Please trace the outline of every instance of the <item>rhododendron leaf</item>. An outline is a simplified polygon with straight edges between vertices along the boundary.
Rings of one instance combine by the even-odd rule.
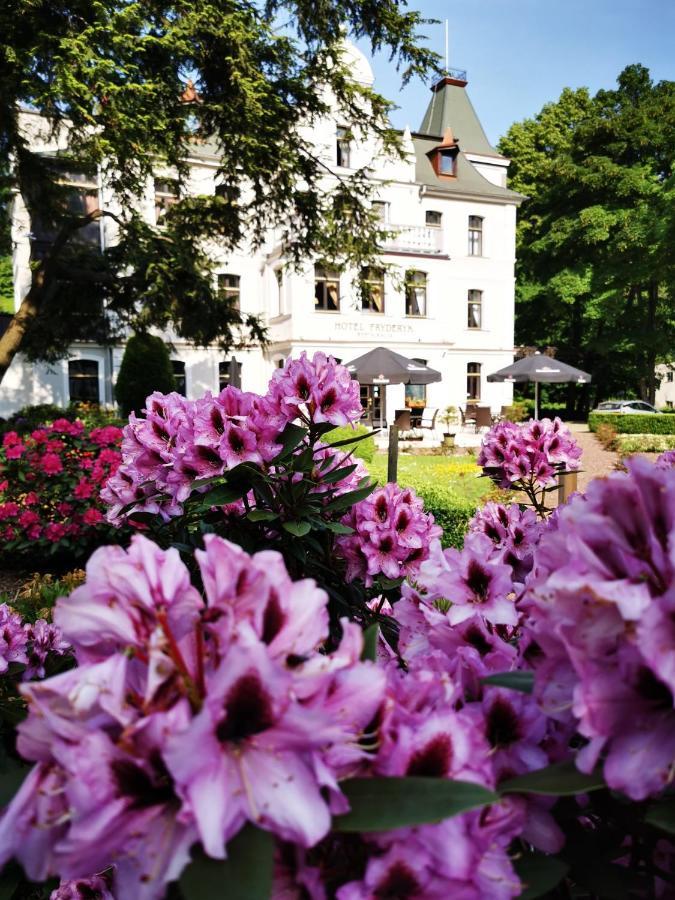
[[[336,511],[345,510],[367,497],[375,490],[376,484],[368,478],[363,478],[359,483],[359,487],[353,491],[344,494],[327,503],[324,509],[328,511]]]
[[[322,524],[324,524],[325,528],[336,534],[347,535],[354,533],[354,529],[351,527],[338,522],[326,522]]]
[[[352,437],[334,442],[331,442],[327,445],[333,448],[338,448],[343,446],[355,444],[372,437],[374,434],[378,433],[379,429],[378,430],[370,431],[360,434],[356,434]]]
[[[214,506],[222,506],[233,502],[241,498],[247,491],[247,486],[235,486],[228,483],[222,484],[199,496],[199,509],[207,509]]]
[[[321,482],[324,484],[331,484],[342,480],[347,477],[357,469],[357,463],[352,465],[346,466],[333,470],[326,474],[321,476]]]
[[[556,857],[534,852],[524,855],[514,860],[514,866],[523,886],[524,890],[518,896],[518,900],[534,900],[545,895],[559,884],[568,872],[569,866],[562,860]]]
[[[531,694],[534,686],[534,673],[529,671],[513,671],[511,672],[503,672],[484,677],[480,679],[481,683],[485,685],[491,685],[508,688],[528,694]]]
[[[0,808],[9,803],[17,792],[24,779],[31,770],[30,766],[24,765],[15,760],[3,753],[0,757]]]
[[[246,518],[253,522],[264,521],[271,521],[277,519],[280,515],[271,510],[259,509],[253,509],[247,514]]]
[[[648,809],[645,818],[647,823],[672,834],[675,834],[675,796],[669,796],[661,799],[652,804]]]
[[[566,762],[553,764],[542,769],[535,771],[506,780],[499,787],[500,794],[515,793],[530,793],[554,796],[564,796],[578,794],[605,788],[606,784],[601,771],[588,774],[579,771],[571,760]]]
[[[283,522],[282,526],[284,530],[297,537],[302,537],[308,534],[311,529],[311,524],[307,521],[291,521],[287,522]]]
[[[350,812],[333,820],[333,829],[342,832],[364,832],[388,830],[428,823],[435,823],[471,809],[477,808],[497,801],[499,796],[478,784],[435,777],[392,777],[388,778],[355,778],[341,783],[341,787],[350,804]]]
[[[361,655],[361,659],[375,662],[377,657],[377,645],[379,633],[379,628],[378,623],[372,623],[363,633],[363,647]]]
[[[307,436],[307,429],[292,423],[287,424],[279,438],[279,443],[281,443],[282,449],[278,455],[272,462],[276,462],[280,459],[294,450],[302,441]]]
[[[180,888],[185,900],[222,900],[226,897],[230,900],[269,900],[272,888],[274,841],[272,835],[247,824],[227,845],[228,858],[224,860],[211,859],[200,853],[182,874],[180,881]]]
[[[4,867],[0,879],[0,900],[11,900],[19,883],[22,879],[22,874],[20,868],[15,864],[11,863]]]

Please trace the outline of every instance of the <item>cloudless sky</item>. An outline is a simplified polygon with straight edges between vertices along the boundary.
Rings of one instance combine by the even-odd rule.
[[[492,144],[516,121],[535,115],[546,102],[557,99],[563,88],[587,86],[593,94],[600,88],[614,88],[617,76],[626,65],[639,62],[648,67],[654,80],[675,80],[675,0],[460,0],[409,0],[409,9],[419,9],[426,18],[449,19],[450,66],[467,69],[469,95]],[[392,114],[393,125],[402,129],[408,123],[413,131],[419,126],[430,96],[429,86],[416,80],[402,90],[393,65],[386,54],[379,54],[372,62],[376,78],[375,89],[401,107]],[[443,24],[422,26],[430,47],[444,56],[445,37]],[[370,59],[368,47],[361,43],[361,48]]]

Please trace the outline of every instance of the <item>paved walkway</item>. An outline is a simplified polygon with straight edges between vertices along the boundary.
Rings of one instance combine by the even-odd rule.
[[[583,451],[581,463],[581,470],[578,475],[578,489],[584,492],[590,481],[597,477],[601,477],[607,475],[614,470],[616,464],[620,459],[616,452],[605,450],[595,436],[590,432],[586,423],[569,423],[570,430]]]

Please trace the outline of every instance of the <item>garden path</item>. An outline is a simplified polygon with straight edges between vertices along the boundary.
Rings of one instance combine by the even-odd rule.
[[[605,450],[596,438],[594,434],[589,431],[587,423],[567,423],[583,452],[581,471],[578,476],[578,487],[579,491],[585,491],[590,481],[595,478],[605,476],[611,473],[619,461],[619,457],[616,452]]]

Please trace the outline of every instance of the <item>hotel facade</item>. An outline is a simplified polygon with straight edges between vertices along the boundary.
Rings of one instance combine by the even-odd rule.
[[[513,361],[515,230],[517,208],[523,197],[507,188],[508,161],[491,146],[468,97],[466,74],[456,71],[436,83],[418,130],[403,132],[404,158],[385,157],[372,136],[358,135],[339,111],[307,130],[306,139],[337,179],[367,165],[374,185],[376,209],[389,234],[379,265],[363,271],[338,271],[309,259],[299,271],[287,265],[280,239],[272,230],[258,249],[226,253],[214,243],[210,248],[220,289],[246,312],[260,315],[268,330],[269,345],[224,355],[217,348],[201,349],[166,334],[179,390],[192,399],[235,382],[246,390],[263,391],[271,374],[287,357],[322,350],[345,363],[380,345],[439,369],[443,380],[425,387],[396,385],[363,387],[363,399],[376,423],[382,413],[390,422],[397,408],[485,405],[497,411],[512,400],[512,385],[487,383],[487,375]],[[72,345],[69,358],[54,364],[30,364],[18,355],[0,387],[0,417],[26,405],[87,400],[111,405],[124,346],[104,347],[82,342]],[[30,241],[35,239],[20,195],[13,204],[14,277],[16,308],[30,286]],[[217,192],[217,150],[203,144],[195,149],[187,182],[180,187],[181,194]],[[149,223],[160,223],[163,210],[177,198],[177,184],[169,171],[158,169],[139,202]],[[81,208],[116,208],[115,199],[100,178],[73,177],[73,190]],[[63,152],[68,137],[51,134],[38,116],[24,114],[33,147],[50,154]],[[369,84],[374,80],[370,64],[354,46],[346,45],[354,78]],[[115,242],[114,223],[105,218],[91,227],[91,239],[104,247]]]

